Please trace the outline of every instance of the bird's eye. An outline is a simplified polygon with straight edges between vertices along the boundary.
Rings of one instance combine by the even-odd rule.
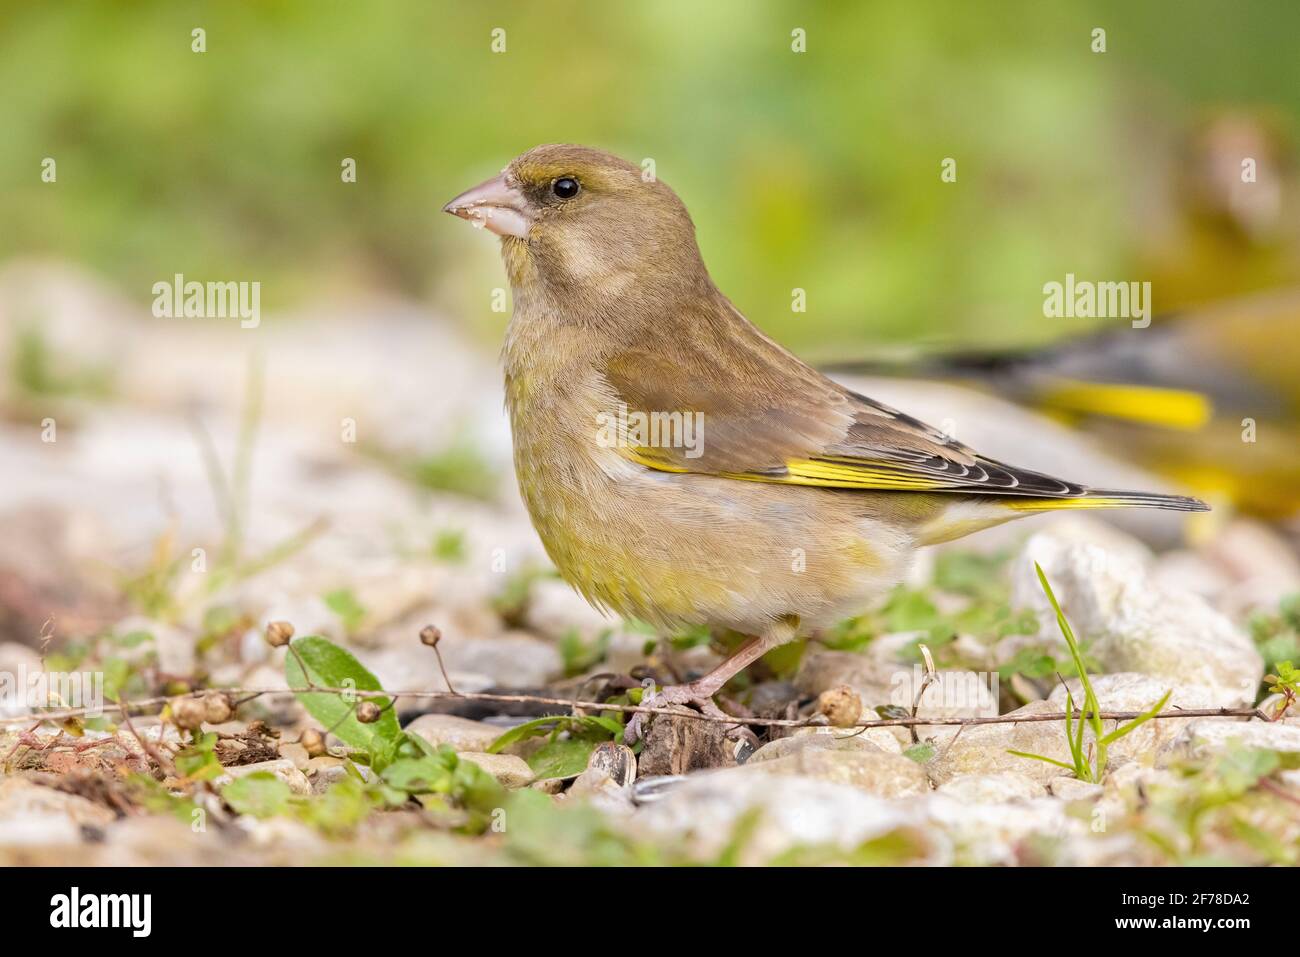
[[[580,186],[577,180],[571,177],[562,177],[555,180],[552,184],[552,191],[555,196],[560,199],[571,199],[579,193]]]

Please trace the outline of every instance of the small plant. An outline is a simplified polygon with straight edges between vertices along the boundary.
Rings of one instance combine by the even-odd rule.
[[[327,607],[338,616],[345,632],[350,635],[356,633],[365,617],[366,610],[351,589],[344,587],[329,592],[322,596],[322,600]]]
[[[1008,680],[1014,675],[1018,674],[1028,679],[1035,680],[1050,678],[1055,675],[1062,675],[1067,678],[1078,677],[1073,657],[1063,658],[1057,657],[1050,648],[1043,646],[1021,647],[1010,660],[998,668],[1000,680]],[[1085,666],[1091,669],[1098,669],[1098,664],[1089,654],[1087,648],[1080,648],[1080,656]]]
[[[571,677],[582,674],[605,660],[611,639],[611,629],[604,629],[590,641],[584,640],[577,629],[570,628],[561,635],[558,645],[564,664],[565,677]]]
[[[528,764],[539,779],[572,777],[582,772],[586,767],[592,752],[601,742],[620,739],[624,726],[620,719],[607,715],[563,715],[545,716],[512,728],[496,739],[488,748],[489,753],[499,753],[506,748],[532,737],[546,736],[548,740],[528,757]]]
[[[1290,595],[1280,601],[1276,612],[1257,612],[1250,619],[1249,628],[1256,646],[1264,660],[1266,674],[1277,673],[1278,663],[1300,661],[1300,593]],[[1261,688],[1261,698],[1265,692]]]
[[[1276,662],[1274,673],[1266,675],[1264,679],[1270,693],[1280,695],[1284,698],[1273,716],[1274,720],[1281,718],[1293,705],[1300,690],[1300,669],[1296,669],[1290,660]]]
[[[492,597],[491,602],[493,608],[504,623],[511,627],[523,627],[529,604],[534,583],[542,579],[558,577],[553,570],[529,564],[510,574],[499,592]]]
[[[1226,857],[1225,851],[1234,844],[1259,858],[1253,862],[1295,867],[1299,848],[1260,827],[1269,820],[1286,821],[1293,819],[1294,799],[1277,779],[1277,774],[1294,769],[1300,761],[1295,754],[1247,747],[1238,742],[1230,742],[1228,747],[1202,758],[1175,762],[1169,769],[1180,778],[1178,787],[1160,789],[1149,795],[1155,815],[1149,816],[1139,833],[1166,854],[1172,863],[1191,865],[1242,863],[1241,852]]]
[[[959,635],[968,635],[987,643],[1012,635],[1035,634],[1039,622],[1030,610],[1012,610],[1008,586],[998,580],[996,573],[1007,557],[998,555],[988,556],[965,552],[951,552],[938,558],[932,588],[920,589],[905,585],[897,586],[878,609],[843,621],[828,630],[819,641],[832,650],[861,652],[878,636],[912,631],[919,635],[901,654],[911,661],[920,662],[919,643],[925,643],[943,667],[965,667],[960,654],[950,647]]]
[[[370,807],[399,807],[415,800],[427,810],[443,812],[470,832],[478,833],[487,826],[491,813],[504,802],[504,790],[492,777],[472,762],[461,760],[450,746],[435,748],[423,738],[401,729],[394,713],[392,699],[372,693],[382,691],[379,680],[350,653],[318,635],[293,639],[285,661],[286,681],[306,709],[323,727],[353,749],[349,761],[369,766],[372,776],[362,783],[360,772],[355,773],[356,783],[338,782],[342,818],[350,820]],[[282,807],[280,796],[264,794],[250,795],[235,791],[235,798],[262,807]],[[349,689],[373,694],[343,694],[315,689]],[[337,815],[327,815],[321,826],[343,828],[334,821]],[[261,781],[257,786],[268,791],[279,790]],[[294,807],[307,807],[295,799]]]
[[[1043,589],[1056,614],[1058,625],[1067,644],[1084,693],[1083,710],[1076,716],[1076,705],[1071,691],[1066,684],[1067,701],[1065,719],[1066,739],[1073,763],[1067,763],[1046,756],[1009,749],[1009,754],[1046,762],[1072,771],[1079,780],[1099,784],[1106,772],[1108,746],[1128,734],[1160,712],[1172,695],[1172,688],[1149,710],[1127,723],[1118,725],[1109,733],[1105,733],[1100,706],[1092,687],[1086,666],[1073,632],[1041,567],[1035,562],[1035,569]],[[1092,741],[1085,747],[1085,729],[1092,730]]]
[[[936,749],[934,745],[928,741],[924,741],[912,745],[903,752],[904,756],[914,761],[919,764],[924,765],[934,758],[936,753]]]
[[[58,348],[47,340],[37,324],[33,323],[19,328],[16,332],[11,355],[11,378],[17,392],[33,399],[45,399],[67,397],[103,398],[111,394],[112,379],[110,368],[98,366],[69,369]]]
[[[440,561],[452,564],[459,564],[465,561],[467,554],[467,550],[464,532],[458,529],[445,529],[435,534],[432,546],[432,553],[434,558]]]
[[[400,452],[380,447],[362,446],[363,453],[376,460],[400,477],[417,486],[435,492],[448,492],[481,501],[492,501],[496,494],[497,476],[491,464],[474,441],[467,436],[462,436],[449,445],[437,451],[422,455]]]

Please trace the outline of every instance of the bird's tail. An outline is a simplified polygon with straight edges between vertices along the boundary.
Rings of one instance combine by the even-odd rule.
[[[931,545],[951,541],[977,531],[1042,512],[1072,509],[1093,509],[1143,507],[1186,512],[1208,511],[1210,507],[1198,499],[1182,496],[1117,490],[1082,488],[1075,486],[1074,491],[1053,496],[1009,495],[952,496],[953,501],[948,507],[940,509],[918,529],[917,539],[920,544]]]
[[[1030,512],[1069,509],[1097,509],[1143,507],[1188,512],[1201,512],[1210,510],[1209,506],[1199,499],[1183,496],[1131,491],[1102,489],[1086,489],[1079,494],[1059,497],[1007,497],[1000,500],[1006,508],[1016,511]]]
[[[1140,348],[1111,330],[1083,335],[1037,349],[966,351],[925,354],[906,353],[869,360],[839,360],[824,367],[836,371],[885,376],[933,378],[961,383],[1071,421],[1085,418],[1110,420],[1171,430],[1194,431],[1204,427],[1215,411],[1211,396],[1168,379],[1168,363],[1151,358],[1177,354],[1177,342],[1171,339],[1181,330],[1176,322],[1153,328],[1152,338],[1163,336],[1169,347],[1163,348],[1145,339]]]

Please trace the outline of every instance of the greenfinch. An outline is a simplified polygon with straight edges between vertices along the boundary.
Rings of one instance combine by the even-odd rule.
[[[713,284],[701,257],[689,212],[668,185],[615,155],[575,145],[544,145],[520,155],[501,174],[451,200],[443,209],[499,236],[514,305],[502,355],[518,485],[532,521],[559,573],[595,606],[670,629],[693,625],[733,630],[750,637],[731,657],[699,680],[659,689],[642,702],[691,705],[722,717],[713,697],[731,677],[774,647],[848,617],[900,580],[917,549],[1048,509],[1140,506],[1200,512],[1206,505],[1185,497],[1094,489],[986,458],[928,425],[828,380],[757,329]],[[639,714],[626,727],[629,741],[641,734]]]
[[[1027,350],[953,353],[828,364],[825,368],[955,381],[1028,406],[1075,427],[1108,448],[1214,501],[1268,520],[1287,521],[1300,514],[1300,354],[1291,345],[1300,335],[1300,289],[1259,294],[1157,317],[1149,329],[1132,329],[1127,324]]]

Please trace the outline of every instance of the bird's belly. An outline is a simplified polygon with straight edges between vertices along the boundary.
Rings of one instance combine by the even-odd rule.
[[[543,462],[530,457],[528,444],[516,436],[516,464],[523,498],[540,537],[562,576],[597,606],[667,628],[701,623],[756,634],[778,619],[796,615],[807,628],[822,627],[856,611],[899,579],[911,545],[897,531],[872,519],[864,496],[827,490],[739,481],[710,476],[652,471],[625,459],[616,450],[593,450],[590,443]]]

